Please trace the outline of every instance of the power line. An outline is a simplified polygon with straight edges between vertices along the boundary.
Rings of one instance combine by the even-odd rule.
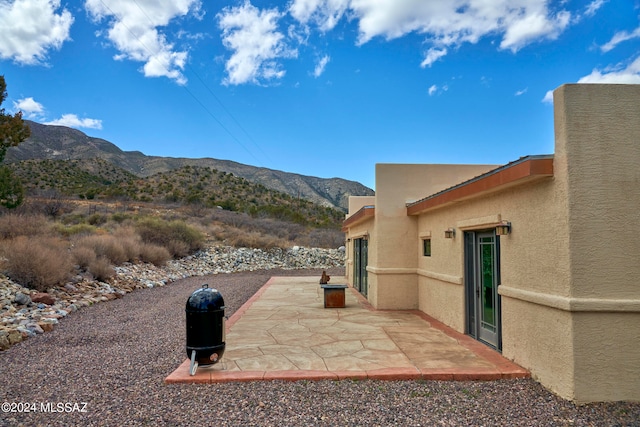
[[[187,67],[214,98],[225,112],[252,143],[261,151],[263,155],[268,158],[268,156],[262,149],[253,139],[251,136],[242,125],[235,117],[226,107],[223,103],[209,86],[200,76],[194,68],[193,68],[187,63]],[[154,23],[144,9],[138,2],[137,0],[133,0],[136,5],[139,9],[145,16],[148,20],[151,25],[154,25]]]
[[[184,85],[182,86],[187,92],[205,111],[208,115],[216,121],[225,132],[231,136],[233,140],[258,162],[260,163],[260,160],[233,134],[207,107],[195,94]],[[196,72],[187,63],[187,66],[221,106],[228,115],[245,134],[254,145],[268,158],[268,157],[261,148],[251,137],[241,124],[235,118],[224,105],[222,102]],[[103,0],[100,0],[103,6],[111,12],[111,13],[127,30],[140,44],[147,52],[152,57],[159,52],[153,53],[142,41],[124,22]],[[149,21],[151,25],[155,27],[155,25],[146,12],[136,0],[133,1]],[[161,66],[169,73],[168,68],[160,61]]]

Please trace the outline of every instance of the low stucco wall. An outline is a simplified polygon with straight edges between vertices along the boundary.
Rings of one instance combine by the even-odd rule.
[[[502,311],[503,355],[531,371],[532,377],[562,397],[569,399],[574,399],[574,375],[575,365],[573,356],[574,352],[573,338],[574,332],[572,325],[570,312],[557,309],[516,299],[502,297]]]
[[[464,290],[462,283],[462,277],[458,277],[457,284],[453,280],[446,277],[438,278],[433,278],[434,274],[425,272],[421,274],[419,270],[418,284],[419,292],[418,302],[420,310],[461,332],[465,331],[464,321],[465,323]],[[441,303],[446,300],[446,304]]]
[[[373,306],[379,309],[409,310],[418,308],[418,290],[416,284],[416,280],[415,269],[380,269],[373,267],[368,267],[368,276],[370,281],[369,300]],[[371,285],[372,281],[376,285]]]
[[[573,331],[575,354],[575,389],[572,399],[580,402],[629,400],[640,401],[640,312],[579,312],[573,314]]]

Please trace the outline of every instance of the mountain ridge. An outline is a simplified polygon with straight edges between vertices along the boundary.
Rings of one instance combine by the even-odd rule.
[[[63,126],[45,125],[31,121],[24,120],[31,130],[31,136],[18,146],[9,148],[5,161],[9,163],[25,160],[76,160],[101,158],[141,178],[187,166],[209,167],[221,171],[227,172],[292,196],[306,199],[325,206],[335,207],[347,212],[349,196],[374,195],[373,190],[358,182],[339,178],[322,178],[243,164],[230,160],[223,160],[212,158],[192,158],[149,156],[139,151],[123,151],[115,144],[104,139],[92,137],[79,130]]]

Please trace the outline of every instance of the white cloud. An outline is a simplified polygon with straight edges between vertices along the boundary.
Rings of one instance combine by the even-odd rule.
[[[77,115],[73,114],[64,114],[61,118],[48,122],[42,124],[51,125],[66,126],[68,127],[79,128],[102,129],[102,120],[86,118],[80,119]]]
[[[343,17],[356,24],[358,28],[357,44],[362,45],[377,37],[388,40],[403,37],[412,33],[424,36],[425,49],[421,67],[429,67],[463,43],[476,43],[484,37],[499,38],[499,49],[517,51],[528,45],[539,41],[556,39],[568,26],[578,21],[564,7],[567,1],[553,2],[549,0],[457,0],[453,1],[417,0],[290,0],[284,13],[277,9],[258,9],[247,0],[239,6],[225,8],[218,16],[223,34],[223,44],[233,52],[226,65],[228,75],[225,84],[257,83],[268,74],[278,78],[284,76],[284,71],[278,59],[297,56],[297,51],[286,45],[307,44],[312,27],[323,32],[332,30]],[[278,31],[278,24],[292,17],[295,24],[288,26],[288,38]],[[595,12],[605,0],[592,0],[588,10]]]
[[[527,88],[520,90],[516,91],[514,95],[516,96],[520,96],[524,94],[528,91],[528,88]]]
[[[618,32],[614,35],[610,41],[601,46],[601,50],[604,52],[608,52],[615,48],[619,43],[636,38],[640,38],[640,26],[630,33],[625,31]]]
[[[603,70],[594,69],[590,74],[579,79],[577,83],[602,83],[625,84],[640,84],[640,56],[628,64],[619,64],[615,66],[608,67]]]
[[[32,119],[38,117],[42,115],[44,111],[43,105],[35,101],[31,96],[27,98],[19,99],[18,101],[14,101],[13,105],[15,110],[21,111],[25,114],[27,118]]]
[[[179,84],[186,84],[186,79],[182,72],[187,60],[188,52],[176,50],[173,44],[169,43],[165,34],[159,31],[158,27],[165,27],[175,18],[192,13],[196,19],[202,19],[200,0],[163,0],[130,2],[130,0],[87,0],[85,4],[86,9],[97,22],[107,18],[110,26],[107,35],[108,39],[113,43],[120,53],[113,58],[119,60],[127,59],[144,63],[142,70],[146,77],[159,77],[164,76],[174,80]]]
[[[316,66],[313,73],[316,78],[322,75],[326,67],[326,65],[330,62],[330,58],[327,54],[321,58],[320,59],[316,65]]]
[[[0,0],[0,59],[11,59],[20,64],[32,65],[46,63],[47,55],[51,49],[60,49],[63,43],[70,39],[69,30],[74,20],[70,12],[65,9],[59,12],[60,0],[18,0],[12,1]]]
[[[224,46],[233,52],[225,65],[228,75],[224,83],[237,85],[250,82],[259,83],[264,80],[269,81],[283,77],[285,73],[277,59],[297,56],[297,51],[289,48],[286,44],[284,35],[277,30],[277,23],[282,15],[277,9],[270,9],[260,10],[252,5],[247,1],[242,6],[224,8],[218,15],[220,28],[223,32],[222,37]]]
[[[297,20],[303,24],[307,24],[312,21],[319,27],[321,31],[329,31],[335,27],[347,10],[350,0],[293,0],[289,8],[289,13]]]
[[[433,96],[440,93],[448,91],[448,85],[444,85],[440,86],[433,84],[433,85],[429,87],[428,92],[429,96]]]
[[[502,41],[500,47],[504,49],[509,49],[514,53],[526,45],[541,39],[556,39],[563,30],[568,26],[571,16],[569,12],[563,11],[552,17],[548,16],[546,10],[539,13],[527,13],[514,19],[507,27]]]
[[[569,24],[570,14],[565,11],[552,12],[547,6],[548,0],[460,0],[455,2],[412,0],[352,0],[350,6],[355,16],[359,19],[359,43],[365,43],[375,37],[381,36],[390,39],[397,38],[413,32],[425,34],[428,41],[437,47],[453,46],[466,42],[476,43],[482,37],[493,34],[503,34],[500,48],[515,51],[536,40],[556,38]]]
[[[595,14],[608,0],[593,0],[587,7],[585,11],[585,15],[590,16],[594,16]]]
[[[427,52],[424,59],[421,64],[421,68],[429,67],[436,61],[447,54],[447,48],[442,48],[440,49],[432,47]]]
[[[618,65],[608,67],[602,70],[595,69],[589,74],[579,79],[577,83],[592,84],[640,84],[640,56],[634,60],[627,64],[616,64]],[[553,103],[553,91],[549,90],[545,95],[541,102],[549,103]]]

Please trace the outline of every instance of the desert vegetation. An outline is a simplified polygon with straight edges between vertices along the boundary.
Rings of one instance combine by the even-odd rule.
[[[27,160],[9,164],[12,173],[19,177],[29,197],[49,198],[52,193],[68,199],[128,203],[150,203],[175,206],[189,206],[193,214],[211,208],[246,214],[254,218],[270,218],[318,228],[339,228],[345,212],[332,207],[322,206],[302,198],[297,198],[223,171],[219,171],[208,167],[184,166],[169,172],[159,173],[146,178],[140,178],[104,160],[96,158],[84,160]]]
[[[42,291],[63,283],[73,275],[84,274],[104,282],[115,275],[114,267],[127,262],[146,262],[161,266],[171,259],[179,258],[192,254],[210,244],[268,249],[289,247],[295,245],[319,247],[337,247],[343,244],[343,234],[334,228],[320,228],[289,221],[214,208],[201,207],[195,213],[193,205],[177,206],[82,201],[59,198],[29,198],[19,209],[3,211],[0,217],[0,249],[2,257],[2,269],[8,277],[21,284]]]
[[[345,212],[269,189],[263,185],[212,168],[188,166],[142,178],[97,157],[79,160],[25,160],[3,165],[8,148],[17,146],[31,135],[30,128],[23,122],[21,113],[9,115],[0,110],[0,267],[9,277],[26,286],[42,291],[60,284],[72,275],[87,274],[98,280],[107,280],[115,275],[114,267],[127,262],[144,262],[162,265],[172,258],[184,257],[205,247],[207,243],[218,242],[227,245],[269,249],[296,244],[321,247],[339,246],[343,241],[339,228]],[[4,76],[0,76],[0,105],[7,98]]]

